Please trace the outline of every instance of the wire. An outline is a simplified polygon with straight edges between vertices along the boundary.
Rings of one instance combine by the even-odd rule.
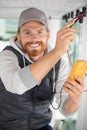
[[[59,105],[56,107],[55,108],[50,100],[49,99],[50,104],[54,110],[58,110],[60,108],[62,101],[62,92],[63,88],[62,87],[59,93],[60,95],[58,99],[60,100]]]

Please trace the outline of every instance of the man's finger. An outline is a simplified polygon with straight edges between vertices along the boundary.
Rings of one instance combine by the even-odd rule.
[[[72,20],[66,24],[63,28],[68,28],[72,26],[75,22],[75,19]]]

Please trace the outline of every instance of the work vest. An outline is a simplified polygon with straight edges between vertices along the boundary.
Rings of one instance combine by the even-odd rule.
[[[18,94],[12,93],[6,90],[4,85],[1,79],[0,80],[0,130],[36,130],[44,126],[49,123],[50,123],[52,117],[52,113],[49,107],[50,103],[53,99],[54,95],[53,88],[53,82],[56,82],[58,77],[58,72],[60,64],[60,59],[59,61],[55,66],[55,81],[53,81],[53,69],[47,74],[40,84],[35,86],[31,89],[27,91],[20,95]],[[23,56],[17,50],[10,46],[8,46],[3,50],[9,50],[13,52],[17,57],[18,59],[19,65],[22,69],[24,67],[23,60]],[[25,62],[26,66],[32,63],[25,58]],[[17,87],[16,85],[15,87]]]

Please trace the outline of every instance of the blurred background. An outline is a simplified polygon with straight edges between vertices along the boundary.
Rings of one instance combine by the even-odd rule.
[[[16,34],[18,23],[18,18],[22,10],[23,10],[30,7],[35,7],[44,11],[46,14],[48,21],[49,28],[51,31],[51,36],[49,42],[49,43],[51,46],[53,48],[55,44],[55,40],[57,31],[69,21],[80,13],[84,14],[83,15],[83,17],[73,26],[75,27],[80,31],[78,32],[80,33],[76,34],[76,38],[74,42],[69,45],[69,51],[70,57],[72,64],[73,64],[76,59],[83,59],[87,60],[87,0],[64,0],[60,1],[62,0],[0,0],[0,53],[4,48],[4,47],[10,44],[9,39]],[[62,128],[61,126],[60,130],[87,130],[87,122],[86,124],[87,116],[86,112],[87,110],[87,102],[86,104],[87,96],[87,92],[83,92],[81,99],[81,105],[78,111],[73,116],[69,118],[65,118],[58,110],[53,110],[55,109],[51,108],[53,112],[53,118],[51,122],[52,127],[54,125],[56,121],[61,121],[62,123]],[[70,66],[71,68],[71,66],[68,55],[66,53],[64,56],[65,60],[66,59]],[[85,83],[85,91],[87,88],[87,80],[86,76],[84,77]],[[56,107],[55,99],[53,103]]]

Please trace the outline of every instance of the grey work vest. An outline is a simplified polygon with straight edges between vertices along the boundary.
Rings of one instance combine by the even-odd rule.
[[[53,68],[42,81],[40,85],[39,86],[37,85],[33,88],[27,91],[21,95],[15,94],[8,91],[6,91],[6,90],[3,83],[1,79],[0,80],[0,130],[36,130],[41,127],[42,127],[47,124],[51,121],[52,113],[49,107],[50,103],[50,102],[53,98],[54,94],[52,91],[53,87]],[[9,46],[5,48],[5,50],[9,50],[16,54],[17,57],[19,62],[19,66],[22,68],[24,67],[23,64],[23,56],[16,50],[13,47]],[[60,63],[60,60],[55,66],[55,73],[56,71],[55,82],[56,82],[58,76],[58,72]],[[26,66],[30,64],[31,64],[25,57]],[[15,87],[17,87],[16,85]]]

